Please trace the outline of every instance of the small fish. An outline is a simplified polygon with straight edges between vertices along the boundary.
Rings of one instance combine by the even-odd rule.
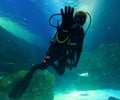
[[[83,72],[85,73],[79,73],[78,76],[84,77],[88,77],[89,75],[89,73],[87,72]]]

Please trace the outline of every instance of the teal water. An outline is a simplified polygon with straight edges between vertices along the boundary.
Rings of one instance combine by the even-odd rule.
[[[93,0],[70,0],[66,1],[62,0],[8,0],[1,0],[0,3],[0,61],[0,74],[1,78],[4,76],[20,70],[28,70],[32,65],[40,62],[44,57],[47,50],[49,46],[50,42],[49,42],[56,29],[50,26],[48,22],[50,16],[56,13],[60,13],[60,8],[62,8],[66,5],[69,5],[75,8],[75,11],[80,10],[84,10],[90,13],[92,18],[92,22],[90,27],[85,37],[84,41],[83,52],[80,59],[79,63],[76,69],[74,69],[71,71],[66,71],[62,77],[56,74],[56,73],[50,66],[47,70],[55,75],[55,94],[61,93],[65,94],[69,93],[74,90],[94,90],[98,89],[100,90],[107,89],[120,90],[119,82],[120,61],[119,63],[120,56],[120,52],[119,54],[120,48],[120,21],[119,17],[120,17],[119,11],[120,7],[119,5],[120,1],[118,0],[111,0],[107,1],[103,0],[99,1]],[[88,24],[90,20],[87,18],[87,22],[84,28],[86,29]],[[56,24],[56,19],[54,19],[54,23]],[[87,99],[82,99],[85,100]]]

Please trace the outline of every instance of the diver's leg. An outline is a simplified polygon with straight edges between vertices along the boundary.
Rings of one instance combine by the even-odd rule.
[[[54,59],[50,58],[52,57],[47,55],[46,56],[42,62],[42,63],[37,65],[37,68],[41,70],[45,70],[49,65],[51,65],[52,62],[53,64]]]
[[[41,64],[35,65],[37,69],[44,70],[49,66],[45,63],[43,61]]]
[[[38,65],[38,69],[44,70],[45,69],[50,65],[56,60],[56,54],[57,50],[56,47],[57,49],[56,44],[52,43],[51,44],[46,54],[46,56],[40,65],[39,63]]]
[[[63,75],[65,70],[66,62],[66,60],[65,59],[61,59],[59,60],[58,61],[58,65],[54,64],[55,63],[51,64],[51,65],[59,75]]]

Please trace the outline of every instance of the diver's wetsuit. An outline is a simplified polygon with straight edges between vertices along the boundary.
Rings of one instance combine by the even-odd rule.
[[[70,64],[68,65],[67,60],[70,59],[74,60],[75,62],[73,66],[71,67],[76,67],[79,60],[80,55],[82,50],[83,41],[84,37],[84,33],[83,28],[76,24],[72,26],[70,31],[68,32],[63,32],[62,29],[58,29],[58,35],[57,33],[55,34],[59,36],[57,38],[60,40],[58,41],[63,41],[65,42],[63,43],[59,43],[56,38],[56,35],[54,38],[51,42],[51,44],[49,48],[45,58],[41,64],[40,64],[38,68],[42,70],[46,69],[50,64],[56,71],[59,75],[62,75],[64,73],[65,69],[65,67],[70,65],[72,64]],[[67,39],[66,38],[68,37],[69,35],[69,38]],[[66,41],[64,41],[64,40],[66,39]]]

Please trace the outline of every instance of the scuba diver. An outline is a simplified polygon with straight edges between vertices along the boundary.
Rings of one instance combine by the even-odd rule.
[[[43,70],[47,68],[48,66],[52,66],[59,75],[63,75],[65,69],[70,70],[71,70],[77,66],[82,50],[83,46],[83,42],[85,34],[84,30],[83,29],[83,25],[85,24],[87,17],[87,13],[82,11],[77,11],[74,16],[74,8],[67,6],[66,5],[64,9],[61,9],[62,21],[61,25],[56,27],[57,29],[57,31],[54,36],[51,40],[51,43],[46,55],[46,56],[42,62],[42,63],[37,66],[39,68],[37,69]]]
[[[10,92],[9,94],[9,98],[19,98],[23,95],[29,84],[34,74],[38,69],[43,70],[45,70],[48,66],[52,66],[59,75],[63,75],[65,70],[73,70],[71,69],[77,67],[78,62],[82,51],[83,45],[83,41],[86,33],[89,28],[89,27],[91,23],[91,17],[89,13],[83,11],[79,11],[74,14],[74,8],[67,6],[66,5],[64,9],[61,9],[61,14],[54,14],[54,15],[50,17],[49,21],[50,25],[58,29],[54,36],[51,40],[51,43],[49,48],[44,59],[41,63],[41,64],[34,65],[28,72],[25,76],[25,77],[20,80]],[[62,17],[62,21],[60,25],[56,26],[52,25],[50,22],[51,18],[55,16],[56,15],[61,15]],[[88,26],[88,27],[84,33],[83,25],[85,24],[87,18],[87,14],[88,16],[89,14],[90,22]]]

